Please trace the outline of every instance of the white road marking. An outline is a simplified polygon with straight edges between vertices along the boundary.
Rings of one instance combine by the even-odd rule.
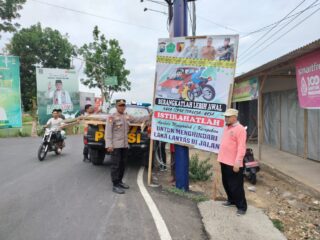
[[[171,236],[165,223],[157,207],[148,192],[144,185],[143,181],[143,177],[144,167],[141,167],[139,171],[137,179],[137,183],[139,187],[141,193],[152,215],[157,229],[161,240],[172,240]]]

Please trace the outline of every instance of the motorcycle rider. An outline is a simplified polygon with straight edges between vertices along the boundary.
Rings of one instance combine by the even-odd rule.
[[[60,129],[63,127],[64,123],[63,124],[63,119],[59,117],[59,113],[57,109],[54,109],[52,112],[52,118],[50,118],[47,122],[47,123],[44,127],[58,132],[57,137],[57,141],[61,142],[62,143],[65,137],[65,131]],[[56,150],[60,153],[61,151],[61,147]]]
[[[201,76],[205,69],[206,68],[202,67],[200,69],[192,74],[191,79],[192,83],[195,84],[196,88],[198,88],[198,87],[203,80],[201,77]]]

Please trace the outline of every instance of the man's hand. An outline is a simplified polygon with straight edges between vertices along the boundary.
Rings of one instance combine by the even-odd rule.
[[[49,82],[48,85],[48,91],[52,90],[51,89],[51,82]]]
[[[240,168],[238,163],[237,163],[233,166],[233,170],[235,173],[239,172],[239,168]]]
[[[110,153],[113,152],[113,148],[111,147],[109,147],[105,150],[108,150],[106,151]]]

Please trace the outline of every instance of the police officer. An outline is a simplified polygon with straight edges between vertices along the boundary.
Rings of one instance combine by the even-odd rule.
[[[107,120],[105,137],[106,145],[106,149],[111,155],[111,177],[113,184],[113,192],[120,194],[124,194],[125,193],[124,189],[129,189],[128,185],[122,182],[123,177],[125,169],[125,164],[127,160],[128,156],[128,140],[129,122],[134,123],[143,122],[149,120],[151,116],[138,117],[130,116],[125,113],[126,101],[123,99],[117,99],[116,102],[116,106],[117,112],[111,115]]]

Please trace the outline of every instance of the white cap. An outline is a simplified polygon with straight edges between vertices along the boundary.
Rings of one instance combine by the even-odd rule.
[[[238,110],[230,108],[228,109],[227,109],[225,113],[222,115],[227,116],[238,116]]]

